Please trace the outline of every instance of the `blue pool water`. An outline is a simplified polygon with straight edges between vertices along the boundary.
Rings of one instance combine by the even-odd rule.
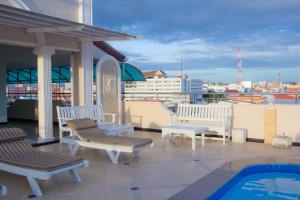
[[[261,173],[247,176],[240,181],[224,195],[221,199],[281,199],[300,199],[300,174],[286,173],[274,173]]]
[[[243,200],[252,199],[265,199],[267,200],[272,199],[276,200],[283,199],[300,199],[300,165],[292,164],[263,164],[259,165],[254,165],[247,167],[242,170],[225,184],[211,196],[207,199],[213,200],[218,199],[224,200],[231,199],[239,199]]]

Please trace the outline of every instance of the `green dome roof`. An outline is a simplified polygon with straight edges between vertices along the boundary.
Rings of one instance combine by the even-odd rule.
[[[122,81],[145,81],[145,79],[141,71],[136,67],[128,63],[120,63],[121,71],[121,72]]]

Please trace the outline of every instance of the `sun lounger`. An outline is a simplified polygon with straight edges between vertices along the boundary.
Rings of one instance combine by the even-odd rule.
[[[132,153],[137,156],[140,150],[144,148],[153,144],[153,140],[151,139],[131,137],[105,135],[103,130],[99,128],[97,124],[94,120],[88,119],[78,119],[74,120],[69,120],[67,123],[70,128],[71,128],[73,133],[75,133],[75,136],[63,137],[63,143],[68,143],[72,155],[76,154],[80,146],[85,147],[98,149],[105,150],[108,154],[113,164],[118,164],[118,158],[121,152]]]
[[[79,167],[88,167],[88,162],[78,157],[66,155],[62,155],[48,152],[40,151],[33,148],[26,140],[26,135],[22,129],[16,128],[2,128],[0,131],[0,170],[8,172],[19,175],[26,176],[29,183],[35,196],[43,196],[42,192],[36,180],[37,179],[48,180],[53,175],[65,172],[69,172],[73,178],[76,182],[80,182],[80,178],[78,174],[75,169]]]

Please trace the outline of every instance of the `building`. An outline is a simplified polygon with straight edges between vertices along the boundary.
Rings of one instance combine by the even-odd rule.
[[[101,41],[122,40],[134,39],[135,36],[104,29],[93,26],[92,19],[92,0],[69,0],[68,2],[60,0],[21,0],[19,1],[0,1],[0,113],[0,123],[7,123],[7,110],[6,83],[5,72],[10,69],[17,69],[30,66],[37,69],[36,77],[38,88],[37,94],[38,108],[38,137],[40,141],[47,141],[53,139],[53,124],[48,122],[53,120],[53,111],[51,70],[52,66],[71,66],[71,105],[90,105],[97,101],[99,103],[106,104],[105,108],[113,112],[121,113],[120,92],[120,69],[119,62],[112,56],[94,46],[93,42]],[[94,61],[96,65],[97,81],[96,98],[93,94],[93,67]],[[105,49],[109,52],[109,46]]]
[[[186,76],[182,78],[178,77],[172,78],[167,77],[166,73],[161,70],[157,71],[143,72],[144,77],[146,74],[146,81],[133,81],[125,83],[125,100],[140,99],[155,99],[171,103],[185,102],[196,101],[194,100],[201,101],[202,99],[202,81],[189,78]],[[190,93],[194,93],[194,95],[190,95]]]

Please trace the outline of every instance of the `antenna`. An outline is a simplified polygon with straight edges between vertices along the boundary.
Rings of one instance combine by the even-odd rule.
[[[280,71],[278,74],[278,82],[280,83],[282,79],[282,73]]]
[[[180,75],[182,79],[183,77],[183,55],[181,52],[180,57]]]
[[[242,58],[240,48],[238,48],[237,59],[237,82],[236,80],[237,84],[241,84],[243,77],[243,73],[242,62]]]

